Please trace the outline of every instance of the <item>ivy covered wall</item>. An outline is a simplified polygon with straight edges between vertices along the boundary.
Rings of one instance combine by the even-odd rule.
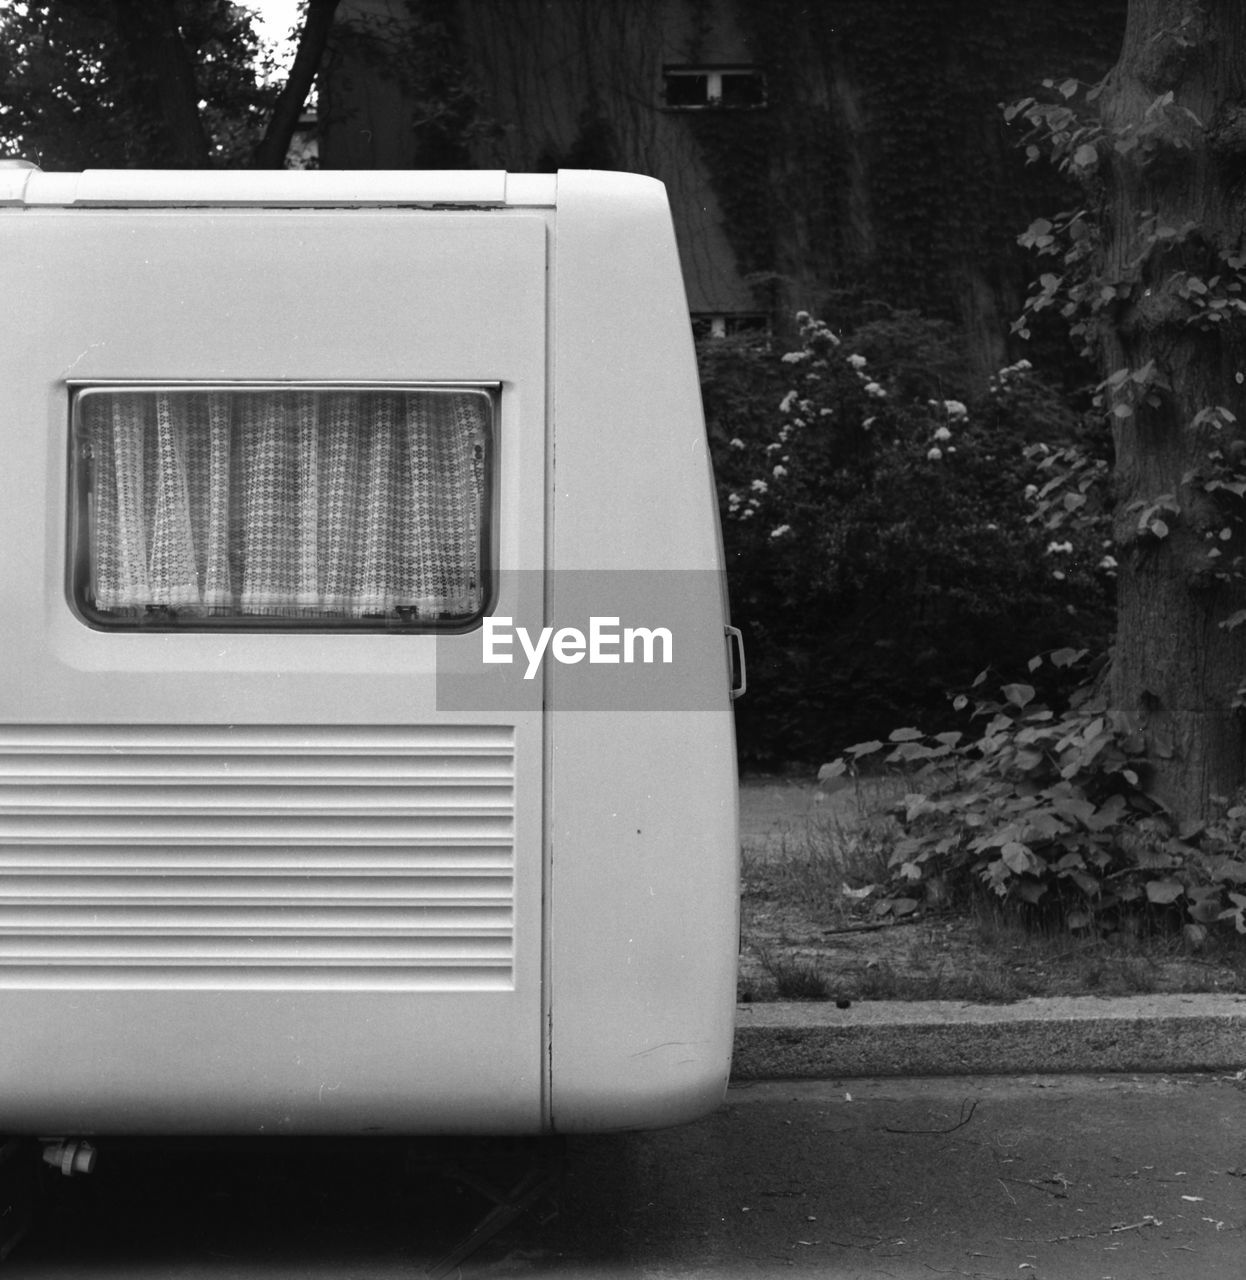
[[[695,121],[738,257],[747,271],[775,273],[777,301],[787,313],[801,308],[830,317],[872,299],[957,322],[969,334],[976,364],[984,371],[1004,363],[1003,336],[1023,299],[1023,268],[1014,241],[1036,207],[1049,209],[1058,197],[1046,166],[1026,167],[1003,124],[999,106],[1053,75],[1098,79],[1114,61],[1123,34],[1126,0],[1052,0],[1040,5],[1027,0],[731,0],[756,61],[766,74],[767,104],[733,145],[726,115]]]
[[[344,0],[340,13],[347,32],[326,77],[325,164],[330,167],[464,163],[522,171],[567,165],[628,169],[659,177],[671,192],[692,310],[728,312],[768,309],[779,328],[800,308],[846,325],[867,316],[872,303],[955,321],[965,334],[972,362],[982,374],[1002,363],[1008,326],[1023,301],[1023,265],[1014,238],[1038,210],[1059,205],[1046,167],[1025,167],[1003,124],[1000,106],[1050,76],[1098,79],[1116,58],[1127,0],[690,0]],[[663,70],[670,65],[750,64],[765,75],[765,106],[670,110],[664,99]]]

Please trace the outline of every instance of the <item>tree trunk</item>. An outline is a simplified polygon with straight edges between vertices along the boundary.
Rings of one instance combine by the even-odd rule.
[[[149,163],[176,168],[201,168],[209,166],[209,145],[199,112],[195,69],[177,26],[172,4],[149,4],[144,0],[115,0],[119,38],[133,52],[136,66],[142,68],[135,95],[142,100],[153,129],[154,153]]]
[[[340,0],[308,0],[307,10],[298,46],[288,79],[276,102],[267,129],[255,152],[252,163],[255,168],[283,168],[305,103],[324,55],[329,35]]]
[[[1246,103],[1243,77],[1246,54],[1246,7],[1237,0],[1131,0],[1122,54],[1103,91],[1097,176],[1105,183],[1101,253],[1102,285],[1116,288],[1117,301],[1104,310],[1100,332],[1116,446],[1119,625],[1111,678],[1113,700],[1145,733],[1155,762],[1153,791],[1180,821],[1204,819],[1242,784],[1246,752],[1242,714],[1232,706],[1246,674],[1246,630],[1222,625],[1246,604],[1246,499],[1230,488],[1206,488],[1210,481],[1240,486],[1246,479],[1246,316],[1238,313],[1246,272],[1224,258],[1242,252],[1246,213]]]

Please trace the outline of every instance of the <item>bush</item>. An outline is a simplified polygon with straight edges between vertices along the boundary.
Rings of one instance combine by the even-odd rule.
[[[948,327],[902,312],[842,340],[827,325],[801,314],[799,348],[781,354],[759,339],[702,346],[703,387],[719,487],[733,609],[749,645],[750,694],[736,706],[743,758],[751,763],[814,761],[897,723],[930,718],[946,705],[946,694],[989,663],[1020,668],[1031,653],[1059,645],[1102,646],[1110,626],[1112,582],[1102,551],[1087,537],[1054,539],[1046,521],[1080,481],[1068,469],[1065,450],[1092,457],[1080,419],[1022,363],[1005,370],[976,400],[951,380],[964,374]],[[915,350],[929,375],[912,363]]]
[[[1111,709],[1094,681],[1079,686],[1059,711],[1041,700],[1033,683],[1004,684],[998,698],[977,701],[972,718],[983,725],[977,737],[952,730],[931,736],[910,727],[855,746],[820,771],[823,785],[837,789],[874,761],[911,772],[911,789],[896,813],[904,832],[890,854],[894,899],[910,911],[925,896],[935,901],[979,887],[1058,919],[1071,930],[1089,930],[1143,917],[1184,924],[1191,943],[1202,943],[1211,924],[1231,920],[1239,933],[1246,933],[1246,803],[1225,801],[1216,822],[1178,829],[1148,790],[1149,770],[1144,737],[1122,712]],[[1035,674],[1046,667],[1065,672],[1080,668],[1087,654],[1063,648],[1030,663]]]

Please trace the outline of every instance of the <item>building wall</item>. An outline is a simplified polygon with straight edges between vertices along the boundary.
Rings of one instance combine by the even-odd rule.
[[[982,383],[1010,357],[1009,325],[1020,309],[1033,268],[1016,247],[1017,234],[1035,217],[1078,197],[1045,165],[1026,165],[998,105],[1034,91],[1053,72],[1093,84],[1111,66],[1123,30],[1126,0],[1050,0],[791,0],[342,0],[342,22],[322,87],[325,167],[498,167],[516,171],[592,168],[630,170],[659,178],[670,192],[691,311],[741,321],[763,315],[782,331],[801,308],[843,327],[907,309],[955,324],[974,376]],[[766,78],[763,105],[686,110],[668,106],[665,73],[671,66],[752,67]]]
[[[755,316],[765,303],[742,278],[695,134],[694,111],[666,107],[663,69],[669,65],[748,64],[750,55],[726,0],[454,0],[422,5],[425,19],[413,18],[405,0],[343,0],[339,22],[352,34],[336,44],[323,87],[322,165],[329,168],[441,167],[447,162],[519,172],[577,168],[619,169],[647,174],[665,182],[671,200],[692,313]],[[715,108],[730,128],[731,107]]]

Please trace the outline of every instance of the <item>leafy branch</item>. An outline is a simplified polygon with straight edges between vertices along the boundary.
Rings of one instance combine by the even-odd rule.
[[[1177,828],[1148,787],[1153,763],[1172,747],[1143,733],[1124,713],[1111,707],[1093,680],[1079,685],[1062,708],[1040,698],[1036,685],[1021,681],[1004,684],[995,698],[963,695],[955,703],[981,726],[976,736],[954,732],[928,735],[913,727],[894,731],[887,740],[858,744],[821,769],[822,787],[837,790],[867,767],[902,770],[911,788],[895,813],[902,829],[889,858],[895,896],[911,904],[923,890],[936,901],[951,888],[978,885],[998,896],[1055,913],[1071,931],[1089,929],[1141,911],[1177,912],[1192,943],[1205,940],[1209,926],[1228,922],[1246,934],[1246,803],[1222,801],[1222,814],[1212,823]],[[1064,648],[1031,660],[1030,677],[1045,670],[1062,678],[1084,667],[1087,652]],[[982,672],[974,686],[980,690],[988,677]]]

